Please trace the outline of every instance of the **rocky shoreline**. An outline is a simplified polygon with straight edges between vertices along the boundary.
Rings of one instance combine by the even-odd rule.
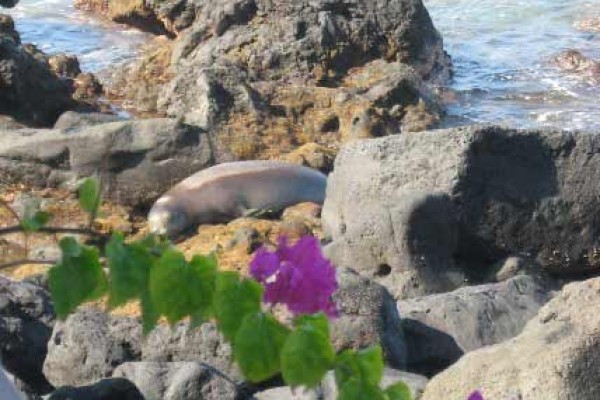
[[[599,314],[600,230],[600,148],[597,133],[519,130],[508,127],[474,126],[437,130],[445,111],[435,84],[452,78],[452,63],[421,0],[318,0],[291,2],[272,0],[158,1],[76,0],[77,7],[158,35],[139,60],[114,72],[104,89],[93,75],[81,71],[76,58],[66,55],[47,56],[32,45],[22,44],[11,17],[0,15],[0,199],[18,210],[33,202],[54,214],[58,224],[79,228],[85,223],[72,192],[78,179],[95,174],[101,177],[106,201],[96,227],[104,232],[122,231],[131,238],[148,232],[144,213],[161,194],[189,175],[222,162],[255,159],[281,159],[320,170],[329,175],[325,205],[299,204],[269,219],[243,218],[221,225],[203,225],[178,245],[187,255],[214,251],[222,267],[246,273],[252,253],[263,244],[273,244],[280,234],[294,239],[307,234],[321,237],[326,255],[337,266],[340,288],[334,297],[341,313],[330,333],[337,350],[381,344],[386,362],[384,385],[403,380],[417,399],[464,400],[477,388],[490,400],[535,400],[562,399],[595,400],[600,399]],[[26,265],[0,278],[0,359],[10,378],[31,399],[180,399],[336,399],[335,384],[331,375],[314,391],[295,392],[276,379],[257,386],[245,383],[232,361],[232,350],[210,321],[195,329],[186,321],[171,329],[162,325],[145,338],[136,304],[106,314],[98,303],[82,308],[63,322],[56,319],[44,275]],[[0,263],[31,257],[51,259],[58,252],[53,240],[35,237],[25,247],[19,234],[0,238]],[[594,78],[599,63],[568,51],[552,61],[560,68]],[[126,120],[108,112],[103,95],[145,117]],[[12,215],[1,209],[0,228],[12,224]],[[214,368],[234,379],[236,386],[223,379]],[[0,1],[0,6],[14,6],[15,1]]]
[[[61,114],[68,110],[88,111],[99,111],[101,107],[97,100],[102,88],[93,75],[82,73],[75,57],[63,54],[49,56],[41,51],[34,44],[23,44],[15,27],[13,19],[7,15],[0,15],[0,41],[2,56],[0,68],[3,91],[0,100],[0,112],[3,116],[3,123],[9,127],[23,125],[42,127],[52,126]]]

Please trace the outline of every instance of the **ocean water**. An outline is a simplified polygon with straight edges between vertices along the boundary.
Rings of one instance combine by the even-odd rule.
[[[146,42],[148,35],[136,30],[121,25],[100,21],[93,18],[90,14],[76,10],[72,5],[72,0],[20,0],[19,4],[12,9],[0,9],[0,12],[7,13],[12,15],[23,42],[33,43],[46,52],[51,54],[63,52],[77,55],[83,70],[90,72],[97,72],[116,63],[127,61],[135,57],[141,46]]]
[[[495,123],[527,128],[558,127],[569,130],[585,129],[600,130],[600,82],[594,84],[578,76],[562,72],[548,62],[551,58],[566,49],[577,49],[588,57],[600,59],[600,33],[581,32],[575,29],[575,23],[587,17],[600,14],[600,0],[424,0],[437,28],[443,35],[446,50],[452,55],[455,68],[455,77],[450,89],[454,99],[447,104],[451,122],[462,122]]]
[[[600,84],[592,84],[578,76],[564,73],[548,63],[551,58],[565,49],[576,49],[593,58],[600,58],[600,33],[580,32],[573,25],[586,16],[600,15],[600,0],[424,0],[437,28],[443,35],[446,49],[452,57],[455,67],[455,77],[447,92],[448,124],[479,123],[496,123],[529,128],[553,126],[571,130],[582,129],[600,130]],[[95,20],[90,15],[73,9],[71,0],[22,0],[17,7],[9,11],[13,16],[24,41],[35,43],[47,53],[66,52],[78,55],[85,70],[97,72],[115,63],[131,59],[147,39],[146,35],[132,29]]]

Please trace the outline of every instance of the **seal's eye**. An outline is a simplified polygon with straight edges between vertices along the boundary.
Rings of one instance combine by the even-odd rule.
[[[188,225],[188,221],[185,214],[179,210],[175,210],[170,212],[167,225],[167,235],[173,235],[179,233],[185,229]]]

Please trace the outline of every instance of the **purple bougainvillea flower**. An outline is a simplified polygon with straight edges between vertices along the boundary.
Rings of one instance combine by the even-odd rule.
[[[480,391],[474,391],[474,392],[470,394],[467,400],[484,400],[484,398]]]
[[[285,237],[280,238],[276,249],[273,253],[263,246],[255,254],[250,266],[250,274],[265,287],[264,302],[274,304],[285,304],[291,313],[295,315],[323,312],[332,317],[337,316],[337,311],[331,296],[338,289],[335,268],[322,254],[318,240],[312,236],[304,236],[293,245],[289,245]]]

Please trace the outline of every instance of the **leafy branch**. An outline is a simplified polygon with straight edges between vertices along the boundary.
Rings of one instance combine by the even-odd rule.
[[[26,259],[21,259],[23,260],[18,260],[4,263],[0,264],[0,270],[12,268],[24,265],[53,265],[57,263],[57,260],[46,260]]]
[[[380,388],[384,367],[381,347],[377,346],[358,351],[346,350],[337,355],[330,338],[329,318],[337,315],[331,296],[337,288],[334,268],[323,256],[316,238],[306,237],[292,245],[281,239],[275,253],[263,248],[256,253],[250,269],[253,277],[244,277],[236,272],[219,270],[215,255],[197,255],[188,260],[167,238],[151,234],[136,241],[127,241],[121,233],[114,233],[103,248],[81,243],[72,236],[63,237],[59,243],[61,258],[55,261],[37,260],[15,261],[12,265],[20,263],[53,264],[48,272],[50,292],[58,318],[65,319],[83,303],[107,297],[108,310],[122,306],[131,301],[139,301],[141,305],[143,329],[147,335],[163,317],[172,325],[188,317],[194,327],[208,321],[214,321],[224,338],[231,343],[234,359],[246,380],[256,384],[280,375],[288,386],[312,388],[318,386],[327,372],[333,370],[339,391],[338,400],[410,400],[412,394],[402,381],[385,389]],[[92,228],[100,203],[100,185],[94,180],[85,180],[79,190],[79,203],[91,218],[87,229],[47,227],[51,216],[40,211],[19,220],[19,226],[0,229],[0,234],[19,232],[63,233],[99,236]],[[262,303],[284,304],[294,317],[291,324],[283,324]],[[209,365],[204,366],[239,389],[238,384],[221,371]]]
[[[0,199],[0,206],[7,210],[17,223],[11,226],[0,228],[0,236],[4,236],[17,233],[22,233],[24,237],[25,249],[28,249],[28,238],[30,233],[38,233],[55,235],[59,234],[80,235],[92,237],[96,239],[108,238],[106,235],[93,229],[93,224],[96,218],[97,212],[101,203],[101,185],[96,179],[91,178],[83,180],[78,189],[78,194],[80,206],[89,214],[88,223],[86,228],[73,228],[65,227],[47,226],[53,216],[45,211],[33,210],[27,207],[22,217],[3,199]],[[54,260],[28,259],[22,259],[3,263],[0,263],[0,270],[31,264],[44,265],[52,265],[58,262]]]

